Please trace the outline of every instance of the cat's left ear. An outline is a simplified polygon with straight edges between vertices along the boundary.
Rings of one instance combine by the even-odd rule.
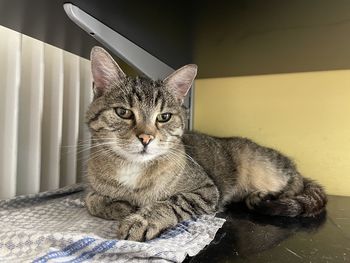
[[[164,80],[165,85],[174,92],[179,100],[183,101],[184,98],[187,94],[196,76],[197,72],[197,65],[193,64],[189,64],[189,65],[184,66],[177,70],[166,78]]]

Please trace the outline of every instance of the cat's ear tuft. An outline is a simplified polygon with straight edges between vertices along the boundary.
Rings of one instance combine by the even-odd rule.
[[[125,77],[125,74],[109,53],[101,47],[96,46],[92,48],[90,57],[91,59],[91,67],[94,84],[94,89],[95,97],[98,97],[102,95],[111,88],[112,85],[120,83]]]
[[[184,66],[177,70],[166,78],[164,80],[165,85],[172,90],[176,95],[179,100],[183,101],[184,98],[187,94],[196,76],[197,72],[197,65],[193,64],[189,64]]]

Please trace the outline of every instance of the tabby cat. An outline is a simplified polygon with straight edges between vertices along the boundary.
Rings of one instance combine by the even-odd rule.
[[[230,202],[245,201],[248,208],[265,214],[294,217],[298,216],[309,217],[316,216],[324,210],[327,200],[326,195],[322,187],[311,180],[302,177],[291,160],[275,150],[260,146],[248,139],[238,137],[218,138],[194,132],[185,132],[186,112],[182,104],[185,96],[189,90],[197,72],[197,65],[187,65],[179,69],[163,80],[156,81],[143,77],[127,77],[110,55],[101,47],[93,47],[91,54],[92,71],[94,83],[94,99],[87,112],[87,121],[92,137],[92,144],[88,167],[88,177],[90,190],[86,198],[86,204],[89,212],[93,215],[107,219],[118,220],[117,238],[140,241],[153,239],[166,229],[175,225],[179,222],[201,214],[213,214],[224,209]]]

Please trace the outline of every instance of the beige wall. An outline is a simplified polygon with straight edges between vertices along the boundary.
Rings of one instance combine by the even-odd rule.
[[[231,136],[236,135],[251,138],[261,144],[276,148],[294,159],[304,175],[318,180],[324,185],[329,194],[344,195],[350,195],[350,70],[333,71],[252,76],[223,78],[201,79],[196,81],[194,125],[196,130],[218,136]]]

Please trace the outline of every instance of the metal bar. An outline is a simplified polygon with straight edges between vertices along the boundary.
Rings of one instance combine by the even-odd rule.
[[[175,70],[129,40],[96,19],[72,4],[67,3],[64,4],[64,8],[69,18],[98,41],[115,53],[119,57],[127,63],[150,78],[155,79],[163,79]]]

